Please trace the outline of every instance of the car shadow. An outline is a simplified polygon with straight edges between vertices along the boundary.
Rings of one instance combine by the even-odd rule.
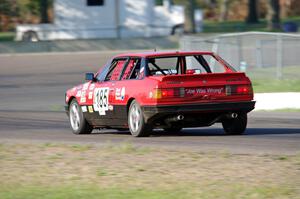
[[[199,128],[194,128],[196,129],[183,129],[181,132],[177,133],[169,133],[162,131],[155,131],[152,136],[207,136],[229,136],[224,133],[224,132],[222,128],[207,128],[203,129]],[[300,128],[247,128],[246,132],[241,136],[250,136],[269,135],[299,135],[300,137]]]
[[[152,132],[151,137],[169,137],[190,136],[227,136],[224,132],[222,128],[187,128],[189,129],[184,129],[180,132],[166,132],[164,131],[159,129]],[[300,128],[247,128],[246,132],[242,135],[245,136],[249,136],[268,135],[300,135]],[[98,131],[92,133],[94,134],[112,134],[128,136],[131,133],[128,131],[106,130],[102,130]]]
[[[300,128],[248,128],[246,132],[246,135],[286,135],[299,134],[300,136]]]

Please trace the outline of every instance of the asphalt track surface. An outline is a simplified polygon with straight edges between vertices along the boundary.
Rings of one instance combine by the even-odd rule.
[[[69,125],[68,119],[62,108],[64,104],[64,94],[66,89],[83,82],[85,72],[95,72],[103,65],[108,58],[119,52],[95,52],[93,53],[76,53],[42,54],[4,55],[0,55],[0,142],[49,142],[93,144],[100,145],[109,143],[117,145],[124,142],[129,142],[141,146],[161,147],[202,151],[220,151],[244,154],[250,153],[259,154],[294,154],[300,152],[300,113],[254,112],[249,115],[248,128],[244,136],[225,136],[219,124],[206,128],[184,129],[181,134],[167,134],[161,131],[155,131],[151,137],[143,138],[134,138],[127,132],[120,132],[113,130],[96,130],[90,135],[72,135]]]

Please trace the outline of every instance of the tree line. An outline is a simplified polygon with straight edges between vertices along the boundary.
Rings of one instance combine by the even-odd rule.
[[[48,23],[50,22],[49,17],[49,12],[53,5],[53,0],[0,0],[0,31],[10,31],[14,29],[15,24],[20,23]]]
[[[299,10],[300,2],[299,0],[287,0],[283,1],[277,0],[174,0],[174,4],[182,4],[186,6],[185,19],[186,17],[185,31],[192,34],[195,30],[193,17],[194,9],[198,7],[202,9],[204,14],[204,19],[217,20],[221,22],[228,20],[230,14],[237,16],[238,21],[243,17],[246,23],[258,23],[262,12],[260,6],[264,6],[267,21],[269,30],[275,30],[280,28],[280,22],[281,2],[292,4],[298,2],[297,6],[290,5],[291,9],[295,9]],[[13,31],[15,24],[22,23],[48,23],[52,21],[53,13],[51,12],[53,4],[53,0],[0,0],[0,31]],[[245,16],[240,16],[236,13],[231,11],[236,7],[238,7],[239,11],[246,15]],[[242,9],[243,5],[245,5],[246,9]]]
[[[194,18],[193,13],[196,6],[200,5],[201,8],[205,7],[208,12],[207,16],[203,16],[207,19],[212,16],[216,18],[218,16],[217,20],[220,22],[228,21],[228,14],[230,9],[230,5],[235,3],[240,4],[236,7],[242,7],[243,1],[233,0],[191,0],[183,1],[177,0],[177,2],[180,2],[186,5],[186,11],[187,11],[185,16],[186,20],[185,28],[185,32],[190,33],[195,33],[195,28],[193,24],[194,22]],[[280,21],[280,17],[281,7],[280,0],[247,0],[246,5],[247,9],[243,11],[247,14],[244,19],[246,23],[251,24],[259,23],[259,14],[258,10],[259,10],[261,4],[266,6],[266,10],[267,28],[271,31],[278,30],[281,28]],[[294,3],[298,0],[285,0],[290,2],[290,5],[294,1]],[[217,14],[212,11],[217,9]],[[300,9],[296,7],[295,9]]]

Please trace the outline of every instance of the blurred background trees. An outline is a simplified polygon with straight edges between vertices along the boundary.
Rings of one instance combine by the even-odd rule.
[[[195,26],[194,15],[194,11],[196,4],[195,0],[187,0],[185,3],[186,10],[185,11],[185,17],[184,32],[187,33],[195,33]]]
[[[204,15],[204,20],[212,22],[240,21],[244,21],[249,24],[255,24],[260,22],[260,19],[267,22],[266,28],[271,31],[280,29],[280,18],[284,18],[291,17],[300,16],[300,0],[195,0],[193,4],[194,4],[196,8],[202,8]],[[191,13],[190,1],[178,0],[173,0],[177,4],[181,4],[186,5],[187,12]],[[190,17],[190,14],[185,15]]]
[[[267,17],[268,23],[268,29],[271,30],[276,30],[280,29],[280,4],[279,0],[269,0],[268,9],[268,13]],[[299,6],[298,9],[300,9]]]
[[[10,31],[14,29],[15,24],[20,23],[48,23],[52,21],[53,17],[52,8],[53,4],[53,0],[0,0],[0,31]]]
[[[181,4],[186,6],[187,10],[186,14],[187,22],[185,29],[186,32],[194,32],[192,18],[193,18],[192,11],[196,8],[201,8],[203,12],[205,21],[208,22],[216,22],[239,21],[245,21],[250,24],[254,24],[263,21],[267,20],[268,22],[266,26],[271,30],[280,28],[280,18],[283,18],[296,16],[300,16],[300,0],[172,0],[176,4]],[[16,23],[48,23],[53,21],[53,0],[0,0],[0,31],[13,31]]]
[[[246,20],[247,23],[258,23],[257,7],[257,0],[248,0],[248,12]]]

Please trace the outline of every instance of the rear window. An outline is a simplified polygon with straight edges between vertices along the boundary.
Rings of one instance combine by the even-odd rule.
[[[184,56],[166,57],[148,58],[148,62],[149,74],[154,76],[159,75],[182,74],[195,74],[218,73],[223,73],[229,70],[230,65],[228,67],[224,65],[220,62],[212,55],[196,55],[192,56]]]

